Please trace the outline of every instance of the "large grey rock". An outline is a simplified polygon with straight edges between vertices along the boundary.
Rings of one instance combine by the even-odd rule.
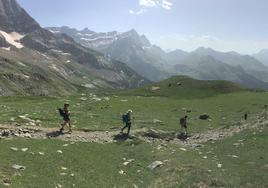
[[[27,168],[24,166],[14,164],[12,167],[13,169],[20,170],[25,170]]]
[[[151,170],[155,170],[154,169],[163,165],[163,162],[159,161],[156,161],[152,163],[147,167]]]

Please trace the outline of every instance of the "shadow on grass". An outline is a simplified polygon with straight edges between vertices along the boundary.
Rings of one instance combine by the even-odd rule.
[[[182,141],[186,141],[190,136],[191,135],[187,134],[181,132],[181,133],[177,135],[177,138]]]
[[[136,137],[133,137],[133,136],[123,133],[121,133],[113,136],[113,140],[117,141],[118,142],[123,142],[129,140],[127,139],[132,140]]]
[[[63,133],[59,131],[55,131],[51,132],[46,134],[46,136],[49,138],[53,138],[58,137],[62,135],[63,135]]]

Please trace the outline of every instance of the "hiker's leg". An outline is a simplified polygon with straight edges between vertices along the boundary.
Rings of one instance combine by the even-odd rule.
[[[60,132],[64,132],[63,131],[65,127],[67,122],[65,120],[64,123],[63,123],[61,128],[60,131]]]
[[[126,127],[127,129],[127,122],[125,125],[121,130],[122,133]]]
[[[131,124],[128,125],[128,130],[127,135],[129,135],[131,127]]]
[[[69,128],[69,132],[72,132],[71,121],[68,121]]]

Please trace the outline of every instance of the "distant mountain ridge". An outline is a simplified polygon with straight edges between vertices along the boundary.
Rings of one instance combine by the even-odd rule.
[[[82,89],[115,88],[122,89],[126,88],[137,87],[148,82],[148,80],[139,75],[125,64],[106,56],[99,52],[87,48],[81,45],[65,34],[57,33],[53,33],[41,27],[24,9],[20,7],[16,0],[0,0],[0,95],[24,94],[25,95],[48,95],[69,94]]]
[[[62,27],[48,27],[47,29],[54,33],[62,33],[66,34],[71,37],[77,42],[84,46],[98,51],[105,54],[107,56],[123,62],[125,63],[138,73],[144,77],[152,81],[158,81],[169,77],[171,74],[167,72],[158,69],[156,65],[161,64],[162,61],[154,57],[154,54],[150,53],[155,50],[159,50],[159,48],[151,44],[149,40],[143,35],[140,35],[133,29],[127,32],[122,33],[115,31],[104,33],[97,33],[86,28],[80,31],[69,27],[64,26]],[[160,53],[165,53],[164,51]]]
[[[124,62],[141,75],[153,81],[159,81],[174,75],[186,75],[194,78],[206,80],[226,80],[241,84],[245,87],[267,89],[268,87],[268,68],[262,63],[253,57],[248,55],[241,55],[235,52],[229,52],[225,53],[216,51],[210,48],[206,48],[202,47],[192,52],[187,52],[180,50],[175,50],[167,53],[159,47],[151,44],[149,40],[144,35],[140,35],[134,30],[121,33],[116,31],[104,33],[99,33],[86,29],[80,31],[64,26],[66,27],[49,27],[48,30],[55,33],[65,33],[84,46],[100,51],[108,56]]]
[[[254,57],[267,66],[268,66],[268,49],[264,49],[262,50],[258,53],[251,55]]]

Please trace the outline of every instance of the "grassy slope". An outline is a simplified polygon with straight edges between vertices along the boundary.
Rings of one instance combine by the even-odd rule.
[[[267,127],[259,132],[245,131],[225,140],[207,143],[205,147],[196,151],[188,151],[180,154],[171,160],[167,167],[162,169],[161,177],[158,177],[154,182],[155,187],[224,187],[233,187],[250,188],[254,187],[263,188],[268,186],[268,177],[267,173],[268,155],[266,151],[268,150],[267,139],[268,128]],[[234,143],[240,143],[240,146],[235,146]],[[222,168],[218,168],[218,164],[222,164]],[[238,158],[230,157],[235,154]],[[207,159],[204,158],[205,155]]]
[[[202,98],[216,95],[225,93],[229,93],[242,91],[246,89],[244,89],[238,85],[227,81],[205,81],[193,79],[189,77],[185,76],[174,76],[169,79],[153,84],[149,85],[136,89],[125,91],[120,94],[125,95],[153,96],[157,96],[173,98],[183,98],[187,99],[198,98]],[[154,87],[158,87],[161,89],[155,90],[151,89]]]
[[[255,187],[268,187],[267,170],[264,166],[268,163],[267,149],[267,127],[261,132],[246,131],[225,140],[205,144],[205,147],[198,150],[194,150],[187,148],[186,152],[180,150],[178,145],[168,144],[168,148],[163,150],[157,150],[155,144],[151,145],[134,140],[121,143],[108,144],[76,143],[67,147],[62,147],[65,142],[50,140],[28,140],[24,139],[0,140],[0,182],[6,178],[11,179],[12,187],[54,187],[58,184],[72,188],[74,183],[77,187],[133,187],[135,183],[138,187]],[[121,126],[120,114],[130,108],[134,110],[135,120],[134,128],[143,127],[151,127],[166,130],[178,130],[178,118],[186,114],[185,109],[192,109],[190,115],[190,132],[196,132],[205,131],[216,127],[229,125],[240,120],[244,112],[249,111],[251,120],[256,113],[260,112],[267,101],[267,93],[243,91],[218,95],[217,89],[208,89],[209,93],[203,88],[196,88],[187,94],[182,92],[170,93],[170,97],[162,97],[158,96],[144,97],[131,96],[125,93],[118,96],[109,96],[111,100],[96,102],[91,101],[89,95],[83,97],[89,98],[85,101],[80,101],[81,96],[75,96],[58,99],[41,97],[0,97],[0,123],[11,123],[10,117],[15,117],[15,121],[19,123],[26,123],[16,117],[27,114],[33,119],[40,119],[44,127],[56,127],[61,121],[56,111],[57,107],[62,105],[66,101],[70,101],[73,120],[77,128],[84,128],[94,130],[107,130]],[[151,172],[147,167],[150,163],[157,160],[170,160],[162,167]],[[197,118],[201,113],[210,113],[212,121],[202,121]],[[27,169],[22,172],[18,172],[11,168],[13,164],[25,165]],[[30,148],[27,152],[13,152],[9,147]],[[136,161],[125,167],[123,158],[130,159],[134,158]],[[232,145],[242,139],[247,139],[238,147]],[[164,122],[156,124],[152,122],[155,118]],[[123,169],[127,174],[121,176],[118,172]],[[36,153],[40,151],[45,152],[44,157]],[[238,160],[227,155],[238,155]],[[58,154],[56,150],[62,150],[64,154]],[[63,172],[67,173],[66,177],[59,174]],[[217,167],[218,162],[222,164],[222,168]],[[203,97],[197,96],[196,92],[201,93]],[[66,172],[60,169],[67,166]],[[70,177],[70,173],[74,173],[74,177]],[[160,96],[166,96],[166,91]],[[29,154],[34,151],[35,155]],[[207,159],[202,158],[207,155]]]
[[[267,169],[268,158],[267,153],[263,153],[268,149],[266,136],[268,132],[267,128],[262,132],[256,132],[256,134],[246,131],[226,140],[213,143],[209,143],[206,147],[198,150],[187,149],[187,151],[181,151],[178,146],[169,144],[165,150],[157,150],[155,145],[149,145],[135,140],[122,143],[112,144],[106,144],[76,143],[63,148],[63,146],[66,142],[51,140],[46,141],[17,139],[9,140],[0,140],[0,155],[1,159],[0,168],[0,181],[7,179],[11,180],[13,187],[24,188],[54,187],[58,184],[68,187],[85,187],[134,187],[134,184],[139,187],[199,187],[203,186],[218,187],[256,187],[263,188],[268,186]],[[153,171],[150,170],[146,167],[155,160],[170,160],[161,167]],[[11,168],[13,164],[25,165],[27,170],[19,172]],[[16,147],[21,148],[28,147],[30,151],[24,152],[20,151],[14,152],[9,147]],[[123,158],[130,159],[135,159],[135,161],[127,166],[123,165]],[[242,139],[245,139],[244,144],[238,147],[232,145]],[[233,158],[227,155],[236,155],[240,158]],[[62,150],[63,154],[56,153],[57,150]],[[39,155],[38,152],[45,152],[44,156]],[[124,171],[124,175],[119,174],[120,169]],[[221,169],[217,167],[219,163],[223,165]],[[67,167],[67,170],[61,170],[61,167]],[[202,157],[207,155],[207,160]],[[66,172],[65,176],[59,175]],[[35,152],[34,156],[29,152]],[[74,177],[69,176],[73,173]]]
[[[71,106],[72,118],[76,128],[81,128],[93,130],[105,130],[113,128],[119,128],[121,125],[121,114],[130,108],[134,111],[135,120],[134,123],[134,128],[147,127],[151,127],[164,130],[176,130],[179,128],[178,119],[186,114],[189,114],[190,132],[196,132],[211,129],[238,121],[242,118],[243,114],[248,110],[250,119],[256,113],[261,111],[264,105],[267,104],[267,93],[242,92],[234,93],[222,95],[218,95],[203,99],[175,99],[156,97],[112,96],[109,101],[91,102],[89,95],[87,101],[80,101],[81,96],[75,96],[59,99],[54,98],[28,97],[1,97],[0,118],[0,123],[15,123],[10,120],[13,116],[16,123],[27,123],[17,117],[28,113],[30,118],[37,120],[38,119],[42,121],[42,126],[47,127],[57,127],[62,121],[57,112],[57,107],[61,107],[64,101],[70,101]],[[207,112],[212,117],[212,122],[198,120],[199,115]],[[153,123],[154,118],[163,121],[163,123]],[[191,109],[192,113],[186,113],[185,109]],[[122,102],[121,100],[127,100],[127,102]]]

